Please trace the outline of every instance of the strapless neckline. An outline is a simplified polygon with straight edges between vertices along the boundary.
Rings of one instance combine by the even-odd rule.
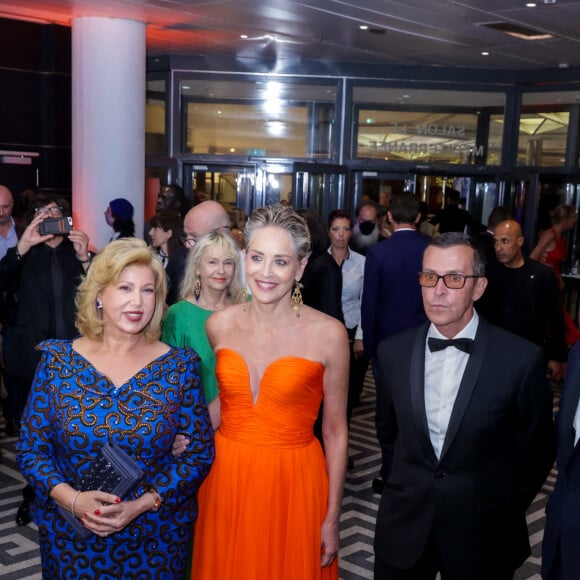
[[[220,352],[227,352],[232,354],[242,362],[246,372],[248,386],[250,399],[253,407],[255,407],[259,404],[261,390],[264,379],[276,364],[286,361],[296,360],[301,362],[319,367],[323,369],[324,365],[319,361],[314,361],[305,357],[295,356],[284,356],[273,360],[266,366],[259,382],[258,393],[257,399],[255,401],[252,394],[252,385],[251,385],[249,368],[243,355],[234,349],[226,347],[221,347],[216,350],[216,358]]]

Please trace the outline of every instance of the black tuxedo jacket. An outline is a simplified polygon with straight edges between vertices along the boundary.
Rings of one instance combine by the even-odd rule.
[[[565,382],[556,423],[558,442],[557,461],[558,475],[555,487],[547,506],[547,517],[542,548],[542,578],[549,578],[552,570],[560,560],[563,578],[574,580],[580,577],[580,446],[574,446],[575,432],[573,426],[574,419],[580,398],[580,342],[570,352]]]
[[[382,342],[378,352],[377,409],[376,420],[377,432],[389,473],[378,511],[375,540],[375,552],[380,559],[397,568],[406,569],[414,565],[424,551],[430,534],[436,541],[442,561],[447,562],[459,573],[456,577],[479,578],[475,572],[484,562],[493,559],[497,569],[513,570],[529,555],[529,542],[524,512],[537,493],[551,467],[554,456],[554,436],[551,393],[545,377],[545,363],[541,349],[529,342],[490,324],[480,318],[474,345],[454,404],[440,459],[434,453],[428,432],[424,391],[425,344],[428,324],[404,332]]]

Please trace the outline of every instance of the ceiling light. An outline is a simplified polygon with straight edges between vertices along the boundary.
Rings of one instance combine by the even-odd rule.
[[[284,134],[286,129],[285,124],[279,121],[267,121],[266,124],[267,132],[274,136],[280,136]]]
[[[368,25],[361,25],[359,26],[360,30],[368,30],[369,26],[368,28]]]
[[[483,56],[489,56],[490,53],[487,51],[482,51],[481,54]]]
[[[240,37],[242,39],[248,39],[248,35],[244,34],[241,34]]]
[[[528,2],[527,4],[526,2],[526,7],[531,8],[533,8],[537,6],[538,5],[534,2]]]
[[[485,27],[502,32],[517,38],[527,40],[541,40],[554,38],[551,34],[521,25],[510,22],[494,22],[482,24]]]

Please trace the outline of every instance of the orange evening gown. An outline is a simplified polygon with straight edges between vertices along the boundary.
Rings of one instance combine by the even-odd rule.
[[[273,362],[266,370],[261,380],[258,400],[253,403],[247,366],[241,355],[230,349],[223,348],[217,351],[216,372],[219,384],[221,405],[221,425],[215,436],[216,458],[211,470],[199,491],[199,515],[196,523],[192,568],[192,580],[338,580],[338,563],[336,559],[330,567],[320,568],[321,549],[320,529],[327,510],[328,486],[324,456],[319,442],[313,435],[313,426],[321,402],[324,368],[321,363],[297,357],[284,357]]]

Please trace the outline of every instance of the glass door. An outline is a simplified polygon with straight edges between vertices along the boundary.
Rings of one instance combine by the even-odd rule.
[[[253,208],[256,196],[260,193],[261,182],[258,178],[257,166],[253,164],[244,165],[212,164],[183,164],[183,185],[186,195],[196,203],[209,199],[221,202],[227,210],[241,209],[248,215]]]
[[[344,208],[346,176],[346,167],[340,166],[296,163],[293,168],[293,207],[297,209],[308,208],[318,211],[324,220],[333,209]]]

